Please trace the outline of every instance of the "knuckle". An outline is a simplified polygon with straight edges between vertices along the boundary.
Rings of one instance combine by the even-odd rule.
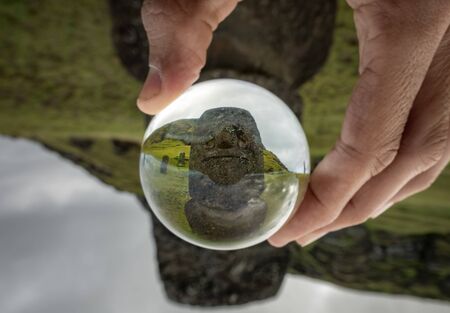
[[[377,175],[389,166],[394,160],[398,153],[399,149],[399,143],[388,143],[382,147],[375,153],[373,155],[370,164],[370,169],[372,177]]]
[[[368,36],[368,39],[376,37],[378,33],[379,34],[384,33],[392,28],[394,20],[393,15],[393,10],[389,10],[391,5],[388,1],[373,1],[363,1],[366,2],[360,5],[355,8],[355,12],[365,18],[366,22],[368,25],[368,29],[372,30],[372,34]]]
[[[206,51],[202,49],[196,49],[187,45],[190,43],[182,42],[176,40],[178,43],[177,47],[168,53],[164,55],[163,62],[162,66],[168,68],[176,68],[180,73],[189,72],[195,71],[197,73],[203,68],[206,63]]]
[[[364,210],[362,206],[356,203],[354,199],[352,199],[348,202],[347,206],[350,213],[352,214],[348,214],[348,226],[352,226],[361,224],[366,222],[369,218],[368,214],[367,214],[366,210]]]
[[[323,198],[322,193],[318,192],[315,188],[315,184],[310,184],[310,185],[309,189],[312,196],[317,205],[316,206],[318,209],[313,212],[316,216],[315,220],[320,221],[321,221],[321,226],[324,226],[329,224],[335,220],[338,216],[340,212],[329,205],[327,203]]]
[[[380,150],[373,155],[371,163],[371,176],[375,176],[388,167],[394,160],[398,153],[400,144],[397,142],[389,142],[383,146]]]
[[[354,145],[346,143],[341,139],[337,141],[336,151],[344,157],[349,158],[354,161],[364,165],[370,171],[370,175],[374,176],[378,174],[392,163],[396,156],[398,152],[399,148],[399,144],[397,140],[386,141],[386,143],[375,146],[366,145],[366,148],[360,148]]]
[[[337,142],[335,148],[336,152],[343,158],[345,158],[353,160],[362,163],[366,163],[368,158],[367,154],[362,151],[362,150],[352,144],[345,142],[341,137]]]
[[[430,128],[426,131],[424,135],[419,137],[415,136],[411,136],[410,140],[405,140],[404,146],[402,148],[405,152],[412,156],[416,159],[417,167],[417,173],[423,172],[430,168],[439,162],[446,152],[448,141],[448,133],[450,126],[448,122],[449,120],[447,115],[444,115],[438,123],[433,123],[429,126]]]
[[[435,142],[427,145],[429,147],[424,147],[418,154],[420,170],[424,171],[438,163],[441,159],[445,153],[446,145],[447,140],[441,140],[437,139]]]

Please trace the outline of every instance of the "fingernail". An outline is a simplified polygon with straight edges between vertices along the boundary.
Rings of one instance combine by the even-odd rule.
[[[147,102],[151,99],[158,95],[161,91],[162,83],[160,70],[157,67],[150,65],[150,67],[146,80],[140,93],[138,99],[138,103],[141,102]]]
[[[390,202],[376,210],[372,213],[371,218],[374,219],[381,215],[383,213],[392,206],[393,206],[394,203],[392,202]]]
[[[286,245],[288,243],[286,243],[282,241],[278,241],[274,240],[271,238],[269,239],[268,240],[269,244],[277,248],[280,248]]]

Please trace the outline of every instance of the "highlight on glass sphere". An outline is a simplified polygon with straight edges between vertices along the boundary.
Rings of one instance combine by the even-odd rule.
[[[210,249],[227,250],[244,248],[264,241],[281,228],[302,200],[307,187],[310,169],[309,149],[305,135],[297,118],[283,101],[267,90],[252,83],[233,79],[215,79],[194,85],[151,120],[145,134],[140,159],[140,177],[145,196],[152,210],[162,224],[177,236],[195,245]]]

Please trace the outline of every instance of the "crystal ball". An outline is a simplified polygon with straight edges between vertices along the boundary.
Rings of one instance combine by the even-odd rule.
[[[249,82],[232,79],[216,79],[196,84],[190,88],[151,120],[145,133],[140,158],[140,178],[145,197],[156,217],[173,233],[188,242],[208,249],[227,250],[244,248],[264,241],[281,228],[298,206],[306,191],[310,170],[309,147],[303,130],[297,118],[285,103],[268,90]]]

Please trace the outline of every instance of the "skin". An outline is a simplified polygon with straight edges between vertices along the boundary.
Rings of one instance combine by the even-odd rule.
[[[348,5],[354,10],[354,19],[359,42],[359,76],[348,105],[340,136],[334,147],[312,173],[309,187],[304,200],[289,222],[268,241],[278,248],[292,241],[304,246],[333,231],[365,222],[368,218],[375,218],[395,203],[429,187],[448,163],[450,156],[450,0],[347,0]],[[206,59],[206,53],[214,31],[220,22],[228,16],[239,2],[235,0],[146,0],[142,8],[142,16],[150,44],[150,73],[138,98],[138,107],[147,114],[155,114],[178,96],[197,79]]]

